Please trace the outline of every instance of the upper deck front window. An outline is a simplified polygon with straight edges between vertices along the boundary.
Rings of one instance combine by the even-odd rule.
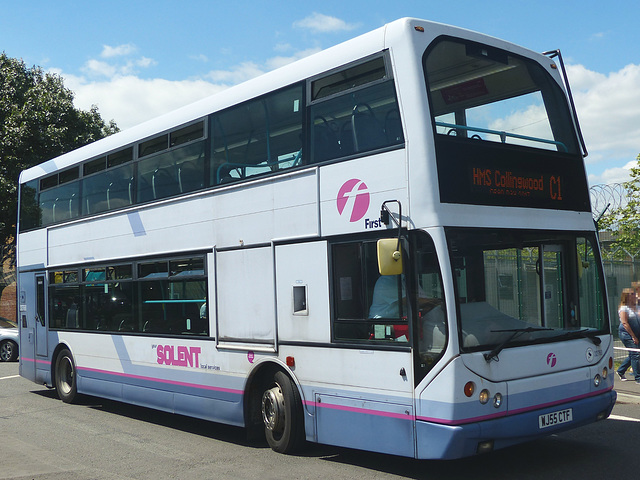
[[[436,40],[425,53],[424,66],[430,101],[440,196],[441,203],[511,207],[521,207],[590,212],[587,180],[568,103],[562,89],[540,63],[496,48],[467,41],[443,37]]]
[[[578,153],[578,147],[565,96],[559,87],[538,63],[496,48],[456,39],[443,39],[436,42],[427,52],[424,63],[431,102],[431,107],[437,134],[454,136],[462,138],[525,146],[567,153]]]

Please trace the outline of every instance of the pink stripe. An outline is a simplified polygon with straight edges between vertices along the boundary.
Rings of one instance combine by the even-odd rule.
[[[614,388],[612,387],[595,392],[568,398],[556,401],[508,411],[503,412],[490,415],[454,420],[426,417],[415,417],[419,420],[448,425],[460,425],[488,420],[500,417],[511,416],[554,406],[564,404],[570,402],[592,397],[597,396],[612,390]]]
[[[30,358],[26,357],[21,357],[21,360],[27,362],[32,362],[38,364],[51,365],[51,362],[47,360],[43,360]]]
[[[303,403],[308,406],[312,406],[318,408],[325,408],[355,413],[359,413],[378,416],[408,420],[415,420],[415,416],[411,415],[389,412],[380,411],[376,410],[338,405],[333,404],[321,403],[310,401],[304,401]]]
[[[98,373],[139,380],[143,380],[161,383],[171,385],[188,387],[221,392],[237,394],[242,395],[244,391],[240,390],[219,387],[175,381],[143,376],[109,371],[84,367],[76,367],[80,371]]]

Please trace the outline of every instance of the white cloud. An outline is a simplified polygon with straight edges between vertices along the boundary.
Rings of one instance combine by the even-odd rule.
[[[569,67],[568,72],[571,84],[576,84],[581,88],[574,92],[576,106],[588,147],[595,153],[618,156],[622,153],[634,153],[632,159],[636,156],[640,149],[640,65],[629,64],[618,72],[613,72],[605,76],[588,71],[581,66],[577,68]]]
[[[87,110],[93,105],[97,105],[101,116],[106,120],[114,119],[121,129],[125,129],[221,91],[231,85],[237,84],[316,52],[316,48],[294,53],[290,56],[279,56],[269,59],[262,65],[252,62],[241,63],[227,70],[213,70],[201,78],[176,81],[161,79],[143,79],[136,74],[139,69],[155,65],[156,61],[144,57],[119,63],[113,63],[94,59],[87,62],[82,70],[85,76],[68,75],[60,71],[52,71],[63,76],[65,85],[75,93],[74,103],[79,108]]]
[[[214,82],[218,82],[229,85],[237,84],[263,74],[266,70],[253,62],[244,62],[235,66],[228,70],[213,70],[204,77]]]
[[[284,52],[291,51],[293,47],[292,46],[291,44],[287,43],[278,43],[274,48],[275,51],[280,52]]]
[[[125,56],[130,55],[138,49],[134,45],[130,44],[125,44],[119,46],[113,47],[108,45],[104,45],[102,51],[100,55],[103,58],[111,58],[119,56]]]
[[[620,70],[606,75],[591,71],[581,65],[568,66],[567,70],[574,97],[579,118],[589,153],[586,160],[591,184],[602,183],[612,183],[628,180],[629,163],[636,165],[635,159],[640,152],[640,71],[640,65],[630,64]]]
[[[622,183],[628,181],[630,178],[630,170],[638,165],[637,161],[633,160],[621,167],[614,167],[606,169],[599,175],[591,174],[587,177],[590,185],[608,184]]]
[[[316,33],[325,33],[345,31],[349,31],[358,28],[358,24],[350,24],[338,18],[315,12],[301,20],[296,21],[293,23],[293,27],[303,29],[310,30]]]
[[[297,52],[293,55],[287,57],[283,56],[274,57],[268,60],[266,63],[267,68],[270,70],[278,68],[318,52],[322,49],[320,48],[313,48]]]
[[[312,48],[296,52],[289,56],[278,56],[267,59],[262,66],[254,62],[244,62],[234,66],[227,70],[214,70],[205,75],[206,79],[216,83],[221,83],[227,85],[234,85],[250,79],[254,78],[267,72],[283,66],[318,52],[320,48]]]
[[[131,62],[131,65],[138,66],[136,67],[146,68],[157,65],[156,61],[150,58],[144,57],[140,57],[140,58]]]
[[[206,63],[210,60],[209,59],[206,55],[202,54],[199,54],[195,55],[190,55],[189,58],[196,61],[204,63]]]
[[[103,49],[100,55],[100,59],[89,59],[81,69],[83,73],[91,77],[98,77],[113,78],[117,76],[135,75],[141,69],[146,69],[158,64],[154,59],[143,56],[137,58],[133,57],[138,48],[131,44],[124,44],[116,46],[103,45]]]
[[[100,82],[87,81],[86,78],[63,75],[65,84],[69,88],[75,93],[75,105],[79,108],[86,110],[97,104],[101,117],[107,121],[113,119],[118,125],[123,130],[181,107],[193,102],[224,90],[225,86],[213,84],[203,80],[192,80],[172,81],[161,79],[142,79],[135,76],[120,76]]]
[[[113,65],[109,64],[109,63],[94,59],[90,59],[82,68],[82,71],[87,74],[93,76],[98,76],[111,77],[117,74],[118,69]]]

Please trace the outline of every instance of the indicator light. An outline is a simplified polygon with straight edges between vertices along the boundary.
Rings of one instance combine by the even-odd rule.
[[[466,383],[464,387],[464,393],[467,397],[471,397],[473,394],[475,390],[475,384],[472,382],[470,381]]]

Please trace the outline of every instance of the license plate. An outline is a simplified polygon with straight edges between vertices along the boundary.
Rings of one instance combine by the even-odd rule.
[[[572,422],[572,409],[564,409],[539,416],[539,428],[541,429],[565,423]]]

